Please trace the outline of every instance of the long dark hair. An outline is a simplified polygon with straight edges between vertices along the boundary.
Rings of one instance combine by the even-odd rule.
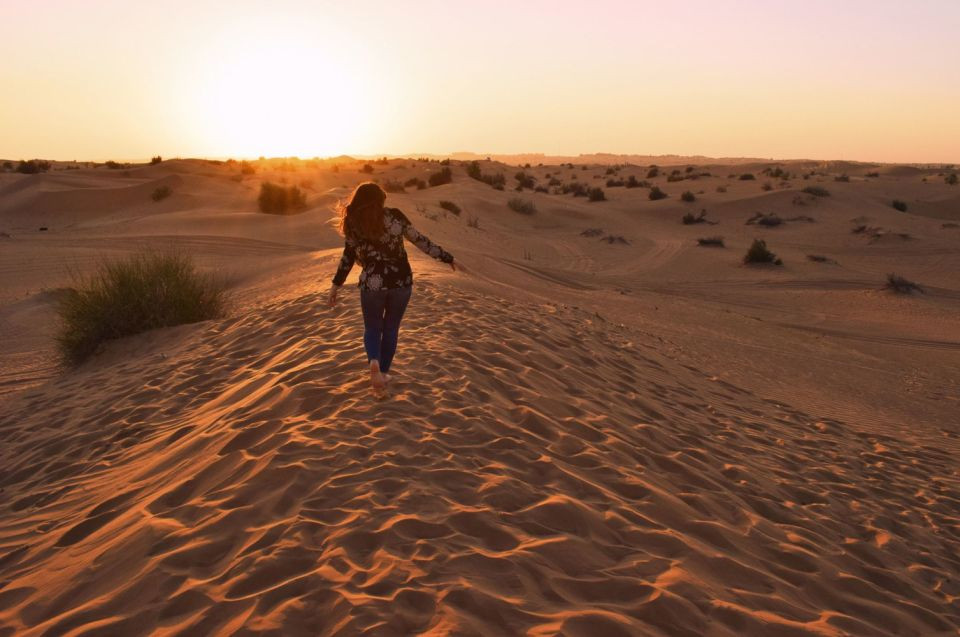
[[[383,233],[384,205],[386,198],[386,193],[378,184],[371,182],[365,182],[356,187],[347,204],[339,204],[339,231],[345,236],[351,234],[370,240],[378,239]]]

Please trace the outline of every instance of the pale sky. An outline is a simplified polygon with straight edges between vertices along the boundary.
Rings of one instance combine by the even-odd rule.
[[[960,0],[809,0],[788,3],[753,0],[613,1],[345,1],[63,0],[0,2],[0,158],[139,159],[153,155],[221,157],[449,152],[578,154],[596,152],[833,159],[899,162],[960,162]]]

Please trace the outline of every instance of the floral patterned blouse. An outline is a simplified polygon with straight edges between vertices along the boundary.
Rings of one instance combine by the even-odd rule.
[[[347,229],[344,248],[338,269],[333,279],[334,285],[342,285],[356,260],[364,267],[359,278],[359,287],[363,290],[373,291],[387,289],[407,287],[412,285],[412,272],[403,243],[404,236],[428,255],[445,263],[453,263],[454,257],[432,242],[414,228],[409,220],[398,208],[384,208],[384,232],[380,237],[372,241],[363,238]]]

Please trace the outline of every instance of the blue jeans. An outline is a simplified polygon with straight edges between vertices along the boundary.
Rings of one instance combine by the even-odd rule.
[[[368,361],[378,360],[380,369],[384,373],[388,372],[396,350],[400,323],[412,293],[412,287],[406,287],[373,291],[361,290],[360,297],[365,329],[364,340]]]

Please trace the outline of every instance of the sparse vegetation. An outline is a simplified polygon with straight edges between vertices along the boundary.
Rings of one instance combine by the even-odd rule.
[[[649,199],[654,201],[663,199],[668,197],[669,195],[664,192],[657,186],[653,186],[650,190],[648,197]]]
[[[526,215],[532,215],[536,213],[536,205],[531,201],[517,197],[513,197],[508,202],[508,207],[515,212]]]
[[[600,240],[610,244],[615,244],[628,245],[631,243],[626,238],[620,235],[607,235]]]
[[[850,182],[850,177],[845,174],[835,176],[834,181],[839,182]]]
[[[158,202],[170,196],[173,192],[171,188],[167,185],[163,185],[155,189],[151,195],[151,199],[156,202]]]
[[[691,212],[684,214],[681,220],[683,225],[692,225],[702,223],[706,223],[706,210],[702,210],[698,215],[695,215]]]
[[[455,215],[459,216],[461,213],[461,209],[458,205],[451,201],[441,200],[438,205],[443,209],[448,211]]]
[[[801,192],[817,197],[830,197],[830,192],[826,189],[819,186],[810,186],[803,188]]]
[[[924,293],[924,289],[918,284],[894,273],[887,274],[887,280],[884,287],[897,293],[904,294],[910,294],[915,291]]]
[[[433,187],[451,183],[452,181],[452,170],[448,167],[444,167],[439,171],[430,175],[427,180],[430,186]]]
[[[252,175],[256,173],[256,166],[249,161],[243,160],[240,164],[240,175]]]
[[[739,180],[744,181],[751,180],[755,180],[756,178],[754,174],[750,173],[744,173],[739,176]]]
[[[107,160],[104,164],[107,168],[112,170],[125,169],[130,168],[130,164],[121,163],[111,160]]]
[[[534,189],[536,185],[536,181],[534,177],[521,170],[520,172],[516,173],[515,178],[518,183],[517,190],[521,191],[525,188]]]
[[[716,188],[716,192],[719,193],[726,193],[728,188],[724,185],[718,185]]]
[[[592,202],[605,201],[606,199],[604,190],[598,187],[594,187],[587,190],[587,196],[589,201]]]
[[[503,173],[489,174],[482,173],[478,161],[472,161],[467,166],[466,171],[469,177],[482,182],[486,183],[497,190],[504,190],[506,180]]]
[[[765,182],[762,186],[762,190],[765,191],[772,191],[773,189],[773,184],[768,181],[769,182]]]
[[[466,222],[468,227],[479,229],[479,218],[475,216],[471,216],[473,217],[468,217]]]
[[[410,179],[403,183],[404,187],[414,187],[420,190],[426,189],[427,185],[425,181],[421,179],[415,177]]]
[[[651,179],[655,178],[659,176],[659,169],[655,166],[651,166],[646,175],[646,179]]]
[[[953,186],[957,185],[960,180],[957,173],[953,172],[945,176],[945,183],[949,185]]]
[[[588,228],[581,232],[580,235],[586,237],[595,237],[599,236],[603,234],[603,230],[599,228]]]
[[[907,212],[908,208],[907,203],[901,200],[896,199],[892,201],[892,207],[897,210],[901,212]]]
[[[646,181],[639,181],[634,175],[630,175],[625,183],[625,187],[629,189],[641,187],[646,188],[650,187],[650,184]]]
[[[708,247],[725,247],[724,238],[717,236],[712,237],[706,237],[697,239],[699,246]]]
[[[298,186],[283,186],[267,182],[262,182],[258,201],[259,209],[264,213],[281,215],[295,212],[306,206],[306,198]]]
[[[768,227],[773,227],[781,225],[784,222],[774,213],[765,214],[760,212],[758,212],[746,221],[746,225],[760,225]]]
[[[681,196],[681,200],[685,202],[692,202],[696,201],[696,197],[693,192],[688,190],[683,192]]]
[[[374,166],[368,163],[366,163],[361,167],[360,172],[367,174],[372,174],[374,171]]]
[[[153,165],[159,164],[163,161],[161,156],[158,155],[151,158],[150,164]]]
[[[29,161],[20,160],[16,169],[16,172],[23,174],[35,174],[49,171],[51,167],[51,161],[34,159]]]
[[[776,265],[782,265],[782,260],[778,258],[775,254],[768,249],[765,240],[755,239],[748,250],[743,259],[744,264],[759,264],[768,263]]]
[[[59,302],[58,311],[60,323],[57,339],[61,360],[68,365],[78,364],[93,354],[106,341],[143,332],[152,329],[206,320],[223,316],[226,300],[225,288],[222,283],[197,271],[191,259],[179,253],[146,252],[121,260],[102,263],[97,272],[85,279],[78,279],[76,287],[68,289]]]

